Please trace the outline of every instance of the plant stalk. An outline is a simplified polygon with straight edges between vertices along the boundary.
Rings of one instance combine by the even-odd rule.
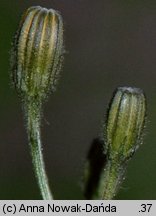
[[[112,200],[114,196],[115,196],[117,192],[119,187],[122,180],[125,169],[126,168],[122,165],[117,163],[116,161],[108,160],[105,168],[101,176],[99,184],[98,191],[99,199],[106,200]]]
[[[48,182],[48,179],[46,174],[44,161],[43,158],[41,140],[40,126],[41,118],[41,107],[40,103],[38,104],[31,102],[31,100],[30,99],[28,103],[24,103],[26,104],[25,110],[26,112],[27,124],[27,128],[29,144],[31,152],[33,166],[34,166],[35,175],[38,182],[38,185],[40,189],[42,197],[45,200],[52,200],[53,198]]]

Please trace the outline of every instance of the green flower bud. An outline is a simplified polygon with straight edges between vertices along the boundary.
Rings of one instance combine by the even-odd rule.
[[[54,90],[61,66],[63,49],[63,25],[61,15],[53,9],[48,9],[38,6],[34,7],[30,7],[24,14],[21,20],[18,30],[16,34],[14,43],[13,47],[12,58],[11,64],[13,73],[13,81],[18,92],[20,96],[28,98],[34,98],[40,101],[46,97],[50,89]]]
[[[108,112],[107,120],[106,125],[106,144],[107,152],[109,159],[116,160],[122,162],[130,158],[136,150],[141,142],[142,134],[144,126],[146,113],[146,100],[144,95],[141,89],[128,87],[121,87],[116,90],[111,102]]]

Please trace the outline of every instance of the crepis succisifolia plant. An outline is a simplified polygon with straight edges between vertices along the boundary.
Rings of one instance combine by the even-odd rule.
[[[42,107],[43,103],[47,98],[51,90],[54,91],[55,89],[62,63],[64,49],[63,42],[63,22],[60,13],[52,9],[43,8],[38,6],[28,8],[22,17],[17,31],[15,37],[11,54],[11,66],[13,82],[20,99],[22,103],[26,121],[26,125],[33,166],[38,185],[43,199],[48,200],[54,199],[49,186],[42,153],[42,148],[40,130]],[[142,142],[142,138],[146,114],[146,100],[143,92],[141,89],[129,87],[121,87],[116,89],[109,106],[105,123],[102,128],[102,132],[100,138],[94,140],[87,157],[84,172],[84,194],[86,199],[111,199],[115,196],[122,181],[128,161],[132,157],[136,150]]]

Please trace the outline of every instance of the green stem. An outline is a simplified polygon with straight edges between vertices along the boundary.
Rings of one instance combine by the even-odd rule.
[[[100,199],[105,200],[109,200],[113,199],[113,198],[116,194],[123,177],[124,172],[125,168],[121,165],[119,164],[115,161],[108,160],[105,168],[102,175],[101,176],[98,189],[98,194]]]
[[[26,110],[27,126],[28,136],[32,159],[33,164],[35,173],[42,196],[44,200],[51,200],[53,199],[48,182],[48,179],[46,174],[44,162],[42,153],[41,140],[40,128],[41,114],[41,106],[31,102],[31,99],[30,102],[26,103],[25,112]]]

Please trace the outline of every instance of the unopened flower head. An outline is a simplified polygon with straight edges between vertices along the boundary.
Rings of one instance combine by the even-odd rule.
[[[141,89],[128,87],[119,87],[115,92],[110,105],[108,112],[107,120],[106,125],[106,146],[108,153],[110,159],[114,159],[119,160],[122,162],[130,158],[137,148],[141,142],[142,134],[144,126],[146,113],[146,100],[144,94]]]
[[[48,9],[37,6],[35,7],[30,7],[24,14],[22,18],[17,32],[15,38],[11,60],[11,64],[13,73],[13,80],[16,88],[19,94],[23,96],[35,98],[41,100],[45,98],[50,89],[54,89],[56,81],[57,81],[61,65],[63,48],[63,24],[61,16],[58,12],[52,9]]]

